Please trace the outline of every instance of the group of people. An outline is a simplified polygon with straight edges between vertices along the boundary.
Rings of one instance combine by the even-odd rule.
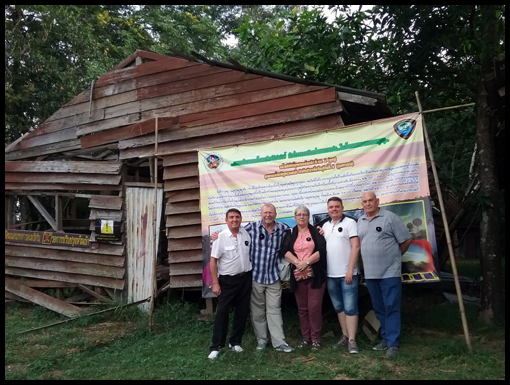
[[[339,197],[328,198],[327,207],[330,220],[317,228],[310,224],[310,210],[302,204],[294,210],[296,226],[292,228],[281,222],[274,221],[277,215],[275,206],[269,203],[264,204],[261,210],[261,220],[252,222],[243,227],[241,212],[234,208],[227,211],[226,218],[227,229],[212,234],[213,242],[210,261],[212,280],[212,291],[218,298],[212,341],[208,358],[215,359],[226,343],[230,307],[234,308],[233,325],[229,340],[229,349],[236,352],[242,352],[241,342],[247,320],[250,314],[257,342],[257,350],[265,349],[270,340],[276,351],[291,352],[295,350],[285,340],[281,307],[282,283],[279,276],[278,264],[283,257],[291,264],[290,291],[295,294],[301,328],[302,340],[298,348],[309,346],[313,349],[321,349],[322,308],[323,296],[327,288],[342,331],[342,337],[333,347],[338,348],[346,347],[351,354],[359,353],[356,335],[358,324],[358,290],[359,278],[358,259],[360,252],[363,260],[365,282],[371,298],[373,308],[381,325],[381,340],[373,349],[386,351],[386,357],[393,358],[398,354],[400,329],[401,277],[401,255],[406,252],[411,242],[411,234],[397,215],[379,207],[379,201],[374,192],[365,192],[362,196],[363,215],[356,221],[345,216],[342,201]]]

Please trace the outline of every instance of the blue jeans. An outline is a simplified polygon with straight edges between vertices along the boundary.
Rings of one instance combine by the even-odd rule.
[[[349,285],[345,283],[345,277],[333,278],[335,277],[328,277],[327,282],[328,292],[332,302],[335,312],[340,313],[344,312],[348,316],[358,315],[358,290],[359,276],[355,275],[352,279],[352,283]]]
[[[382,339],[386,341],[389,346],[399,346],[398,339],[400,335],[401,325],[401,311],[402,289],[401,277],[391,277],[393,278],[375,279],[366,279],[366,286],[370,295],[373,308],[381,325],[381,333]]]

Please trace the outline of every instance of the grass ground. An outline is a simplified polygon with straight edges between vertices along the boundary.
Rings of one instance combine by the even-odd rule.
[[[178,298],[163,299],[156,307],[153,332],[148,332],[148,317],[142,315],[134,308],[103,314],[24,334],[16,333],[62,320],[61,316],[39,307],[23,304],[7,306],[5,312],[5,379],[191,379],[290,379],[400,379],[404,380],[431,379],[505,379],[505,335],[504,320],[493,328],[477,323],[477,306],[465,305],[473,351],[468,353],[461,323],[458,305],[447,302],[438,290],[407,287],[404,291],[401,345],[400,355],[394,360],[385,359],[384,353],[371,350],[371,344],[361,330],[358,335],[360,354],[350,356],[346,350],[338,351],[332,347],[341,334],[335,314],[325,307],[323,329],[323,350],[316,352],[308,349],[287,353],[276,352],[271,347],[259,352],[255,350],[256,340],[249,323],[243,341],[244,353],[222,351],[214,362],[206,359],[212,334],[212,318],[200,315],[200,308],[205,307],[199,294],[188,293]],[[300,341],[299,324],[293,296],[285,293],[283,307],[284,327],[289,343],[294,346]]]

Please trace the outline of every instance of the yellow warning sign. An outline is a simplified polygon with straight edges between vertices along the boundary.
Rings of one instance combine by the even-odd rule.
[[[104,234],[113,234],[113,220],[101,220],[101,233]]]

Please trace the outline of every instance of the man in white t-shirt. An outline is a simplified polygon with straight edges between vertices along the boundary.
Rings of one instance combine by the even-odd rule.
[[[330,197],[327,202],[328,212],[331,219],[322,226],[323,234],[326,240],[327,258],[327,287],[334,308],[337,313],[343,335],[339,342],[333,347],[337,348],[347,346],[350,353],[360,353],[356,340],[356,333],[358,325],[358,285],[359,281],[357,264],[360,247],[356,221],[343,215],[343,207],[342,200],[338,197]]]
[[[252,283],[252,266],[250,260],[250,254],[251,238],[247,231],[241,226],[242,217],[240,211],[236,209],[229,209],[226,214],[226,221],[228,228],[219,233],[218,240],[213,243],[210,261],[210,268],[213,282],[212,290],[218,297],[215,321],[214,322],[212,343],[210,349],[209,359],[215,359],[218,355],[221,348],[225,346],[228,328],[230,307],[234,307],[233,326],[229,341],[229,349],[236,352],[242,352],[241,342],[249,313],[249,308]]]

